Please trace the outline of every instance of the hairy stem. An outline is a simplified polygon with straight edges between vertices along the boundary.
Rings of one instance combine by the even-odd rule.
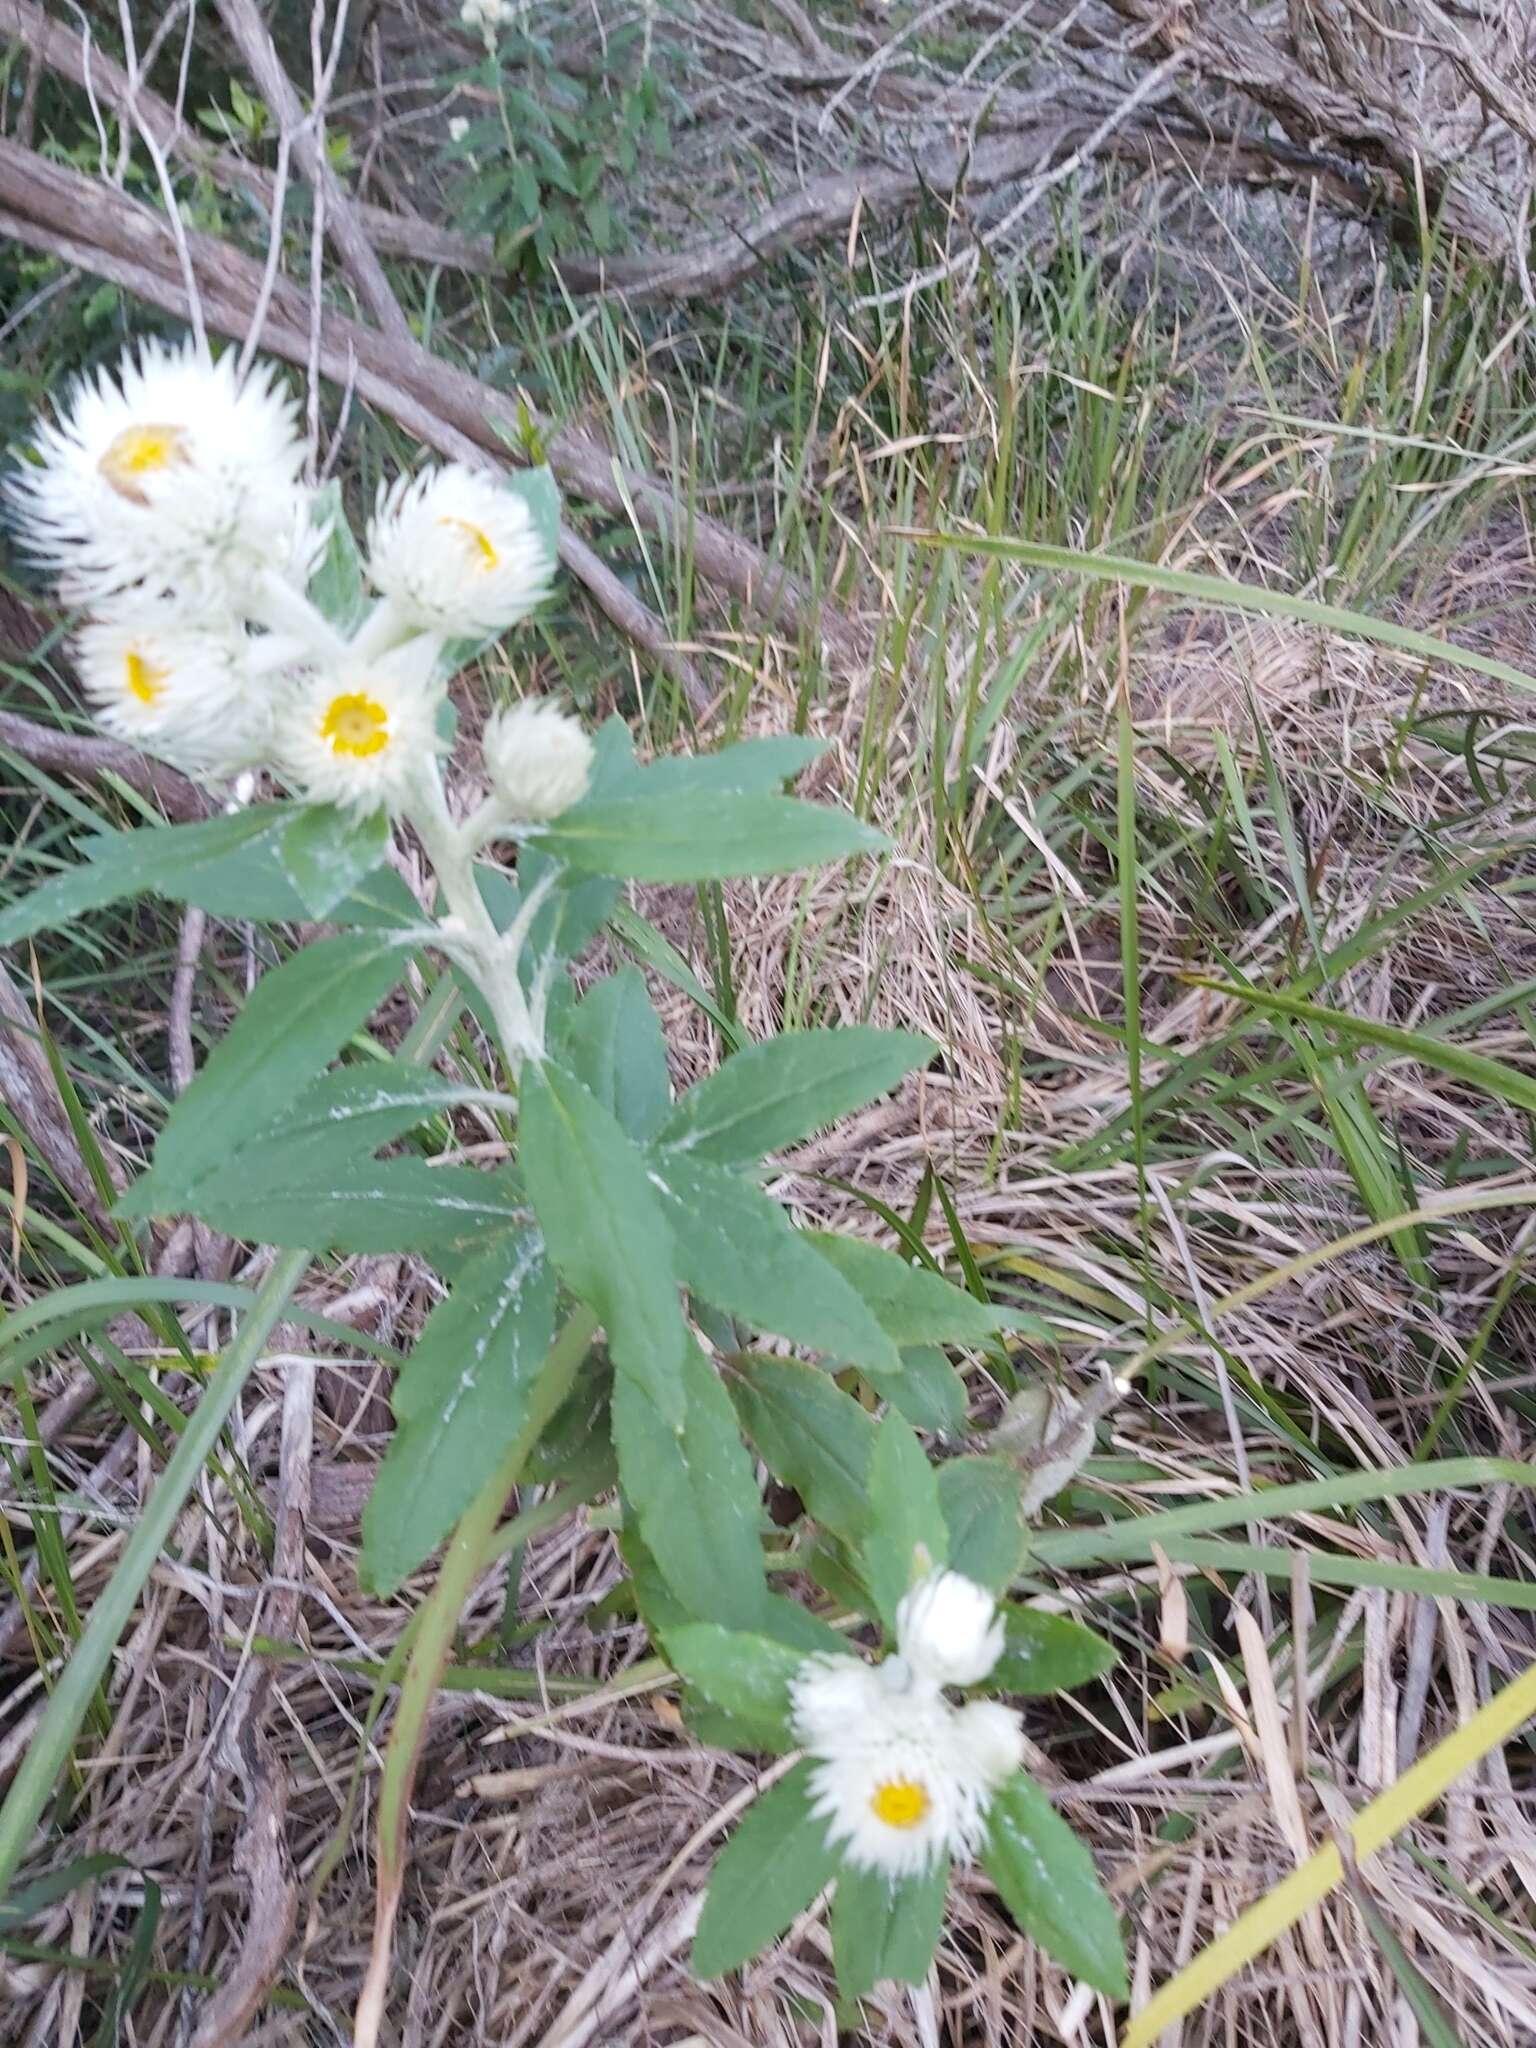
[[[473,870],[474,835],[455,825],[448,810],[436,764],[421,776],[416,801],[408,816],[430,860],[449,910],[462,926],[475,977],[489,1002],[507,1062],[514,1077],[525,1058],[542,1058],[542,1036],[529,1005],[517,967],[527,920],[522,917],[505,933],[499,933],[483,901]]]

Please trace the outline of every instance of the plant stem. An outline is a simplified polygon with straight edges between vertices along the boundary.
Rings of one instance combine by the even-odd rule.
[[[435,763],[419,779],[416,803],[408,814],[436,875],[449,910],[465,929],[476,979],[489,1002],[507,1061],[514,1079],[525,1058],[543,1056],[542,1035],[531,1012],[517,968],[523,930],[516,926],[506,934],[498,932],[481,896],[474,872],[472,834],[453,824]]]
[[[598,1325],[590,1310],[576,1309],[548,1352],[531,1395],[527,1420],[506,1457],[460,1519],[451,1539],[435,1587],[416,1617],[415,1638],[387,1748],[379,1794],[375,1880],[376,1910],[372,1952],[354,2023],[354,2048],[375,2048],[383,2014],[395,1921],[404,1880],[407,1823],[426,1719],[450,1653],[460,1614],[495,1537],[501,1510],[543,1428],[567,1392]]]
[[[257,1293],[233,1342],[225,1349],[151,1494],[107,1585],[96,1602],[0,1809],[0,1893],[11,1881],[143,1587],[159,1558],[206,1459],[210,1456],[263,1345],[309,1265],[308,1250],[282,1251]]]

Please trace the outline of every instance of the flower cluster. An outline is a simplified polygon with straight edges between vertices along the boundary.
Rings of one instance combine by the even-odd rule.
[[[794,1736],[817,1761],[810,1782],[814,1810],[827,1821],[827,1838],[849,1864],[897,1879],[917,1875],[942,1859],[969,1860],[981,1845],[992,1795],[1022,1765],[1023,1741],[1018,1714],[994,1701],[977,1700],[955,1707],[943,1688],[974,1685],[988,1675],[1003,1649],[1003,1626],[987,1590],[955,1572],[930,1574],[905,1597],[897,1613],[897,1653],[874,1667],[853,1656],[815,1656],[804,1665],[791,1691]]]
[[[364,812],[402,809],[441,745],[441,713],[454,641],[492,636],[526,616],[548,591],[556,564],[524,498],[487,475],[452,463],[385,487],[368,529],[366,573],[378,599],[349,638],[318,610],[307,593],[332,541],[328,517],[303,475],[307,451],[295,406],[269,369],[241,376],[232,356],[150,342],[117,368],[81,382],[60,420],[37,431],[37,462],[16,477],[9,494],[26,542],[68,600],[89,612],[75,643],[80,675],[102,725],[212,781],[265,767],[300,796]],[[584,792],[591,748],[575,723],[540,704],[501,717],[486,739],[494,823],[550,818]]]
[[[509,18],[513,11],[507,0],[464,0],[459,17],[466,27],[480,31],[489,42],[493,39],[495,30]]]

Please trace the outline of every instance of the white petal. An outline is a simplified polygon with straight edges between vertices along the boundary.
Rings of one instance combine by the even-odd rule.
[[[902,1654],[915,1671],[940,1685],[968,1685],[977,1683],[991,1670],[1004,1646],[1004,1628],[992,1593],[963,1575],[948,1570],[930,1574],[907,1594],[898,1608],[897,1633]]]
[[[413,480],[402,478],[381,495],[368,535],[368,570],[371,581],[409,623],[451,637],[500,632],[526,615],[547,593],[556,566],[521,495],[500,486],[494,475],[453,464],[427,470]]]

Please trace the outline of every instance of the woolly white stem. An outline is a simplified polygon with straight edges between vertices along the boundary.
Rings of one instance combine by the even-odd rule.
[[[499,934],[480,894],[473,867],[472,849],[466,835],[452,822],[435,760],[419,775],[417,803],[407,813],[430,860],[446,903],[463,930],[453,936],[452,949],[463,957],[489,1002],[510,1068],[515,1076],[525,1058],[543,1058],[543,1035],[526,998],[518,971],[520,949],[544,891],[535,888],[507,932]]]

